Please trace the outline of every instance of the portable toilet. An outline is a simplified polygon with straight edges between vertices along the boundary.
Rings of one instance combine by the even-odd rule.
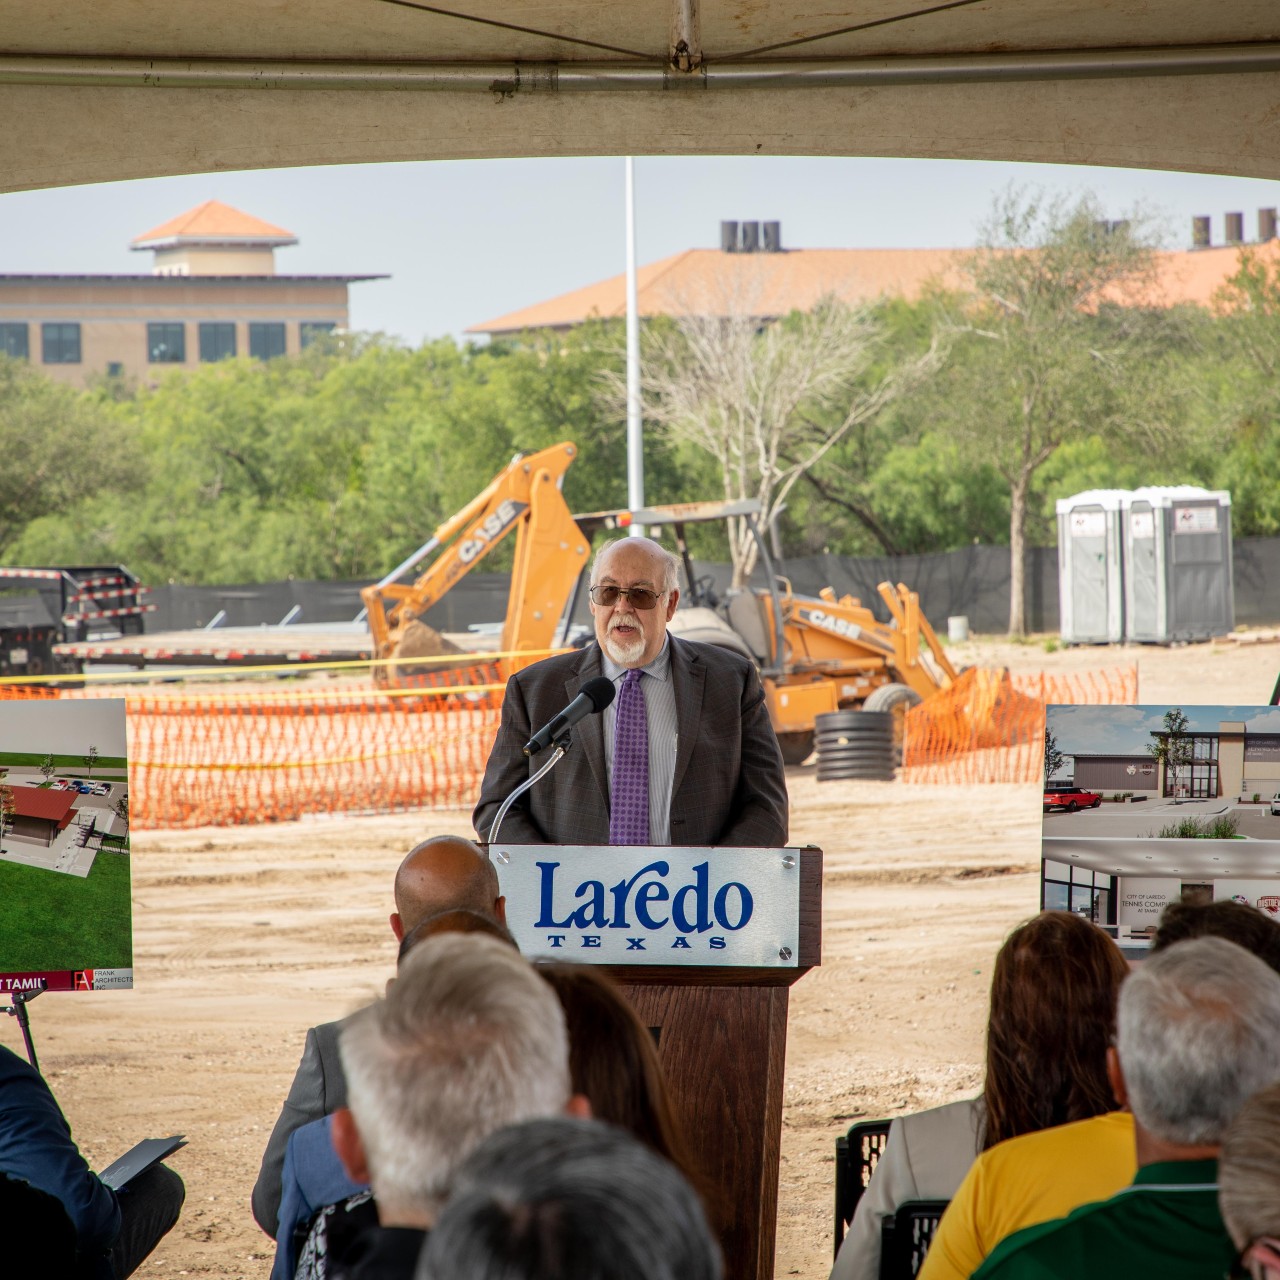
[[[1063,643],[1078,644],[1120,642],[1124,637],[1124,598],[1121,537],[1121,513],[1127,490],[1090,490],[1057,501],[1060,630]]]
[[[1232,548],[1229,493],[1188,486],[1138,488],[1126,497],[1123,521],[1126,638],[1132,641],[1154,643],[1200,640],[1229,633],[1234,627]]]

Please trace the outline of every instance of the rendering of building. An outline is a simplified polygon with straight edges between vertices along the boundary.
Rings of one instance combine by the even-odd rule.
[[[888,298],[917,299],[928,287],[962,288],[967,249],[784,249],[780,223],[723,222],[720,249],[689,249],[637,269],[637,306],[641,318],[690,314],[746,315],[765,321],[812,308],[822,297],[832,295],[853,306]],[[1156,281],[1138,301],[1145,305],[1208,304],[1222,284],[1237,270],[1244,239],[1242,214],[1227,215],[1228,243],[1219,247],[1208,244],[1207,219],[1194,219],[1192,249],[1159,252]],[[565,332],[592,319],[622,318],[625,314],[625,276],[619,275],[469,327],[467,333],[497,338],[528,332]],[[1275,209],[1259,209],[1256,251],[1271,260],[1280,255]]]
[[[1216,732],[1197,732],[1183,736],[1190,743],[1189,760],[1179,769],[1176,783],[1166,764],[1147,755],[1075,755],[1074,785],[1102,793],[1129,792],[1164,797],[1175,795],[1175,787],[1189,799],[1210,799],[1220,797],[1270,797],[1280,792],[1280,734],[1248,732],[1245,722],[1221,721]],[[1152,733],[1153,741],[1167,735]]]
[[[351,283],[388,278],[383,275],[280,275],[275,272],[275,251],[298,243],[293,233],[215,201],[210,201],[134,239],[132,250],[153,253],[153,268],[147,275],[0,274],[0,352],[29,361],[54,378],[83,387],[94,376],[125,376],[149,383],[174,366],[187,368],[236,356],[264,359],[296,354],[318,335],[349,327],[348,287]]]
[[[17,785],[9,788],[13,798],[14,808],[9,820],[9,835],[48,847],[72,820],[77,793]]]

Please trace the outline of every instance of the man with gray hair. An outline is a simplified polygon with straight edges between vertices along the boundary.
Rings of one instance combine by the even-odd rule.
[[[419,1280],[529,1280],[566,1274],[569,1258],[575,1280],[721,1280],[721,1255],[696,1192],[677,1168],[625,1131],[608,1124],[560,1117],[527,1122],[490,1135],[458,1171],[454,1191],[424,1249],[417,1275]]]
[[[573,729],[574,748],[555,769],[515,803],[504,820],[499,841],[514,843],[783,847],[788,837],[788,803],[782,758],[755,667],[747,657],[717,646],[680,639],[667,631],[680,597],[676,557],[648,538],[622,538],[602,546],[592,565],[590,599],[596,643],[579,652],[547,658],[515,673],[506,684],[499,730],[489,758],[473,820],[484,841],[504,799],[544,763],[545,755],[525,756],[522,749],[536,731],[556,717],[588,683],[604,677],[615,684],[617,695],[602,714],[589,715]]]
[[[478,933],[429,937],[408,955],[386,997],[353,1016],[342,1032],[339,1044],[350,1104],[333,1113],[333,1143],[351,1179],[372,1185],[380,1225],[360,1238],[354,1256],[344,1260],[351,1280],[387,1280],[412,1276],[422,1242],[449,1190],[454,1169],[492,1130],[569,1110],[589,1114],[585,1100],[571,1097],[566,1027],[558,998],[526,960],[498,939]]]
[[[1247,1098],[1280,1078],[1280,975],[1235,944],[1212,936],[1179,943],[1153,956],[1126,980],[1119,997],[1116,1046],[1109,1051],[1109,1072],[1116,1097],[1133,1112],[1138,1170],[1133,1184],[1110,1199],[1083,1206],[1064,1218],[1020,1231],[999,1244],[974,1275],[974,1280],[1114,1280],[1157,1274],[1163,1280],[1198,1280],[1227,1274],[1235,1256],[1217,1205],[1217,1157],[1226,1129]]]
[[[394,877],[393,894],[395,908],[388,921],[397,944],[425,920],[453,910],[475,911],[505,929],[505,900],[501,895],[497,874],[486,853],[467,838],[439,834],[416,844],[402,860]],[[260,1171],[252,1193],[252,1213],[262,1229],[275,1238],[282,1191],[282,1177],[288,1141],[293,1133],[346,1104],[346,1086],[338,1051],[339,1036],[349,1020],[345,1018],[311,1027],[306,1034],[302,1058],[263,1155]]]

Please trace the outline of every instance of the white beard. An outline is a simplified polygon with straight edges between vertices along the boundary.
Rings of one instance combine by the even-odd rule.
[[[606,634],[603,644],[606,653],[613,662],[620,666],[631,666],[642,656],[646,641],[644,634],[638,634],[631,642],[626,643],[611,629]]]

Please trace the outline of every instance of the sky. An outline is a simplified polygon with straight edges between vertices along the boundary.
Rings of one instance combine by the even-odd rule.
[[[1096,706],[1055,706],[1048,708],[1048,727],[1053,734],[1059,749],[1065,754],[1145,754],[1147,746],[1152,743],[1151,731],[1164,729],[1165,705]],[[1222,721],[1245,722],[1247,732],[1280,734],[1280,707],[1262,706],[1183,705],[1179,708],[1189,719],[1188,731],[1217,732]]]
[[[351,286],[351,327],[387,333],[415,345],[429,338],[462,334],[467,327],[624,271],[624,163],[619,157],[428,162],[220,173],[0,194],[0,272],[149,273],[152,254],[129,251],[130,240],[210,198],[219,200],[296,233],[300,244],[277,252],[277,271],[294,274],[390,274],[392,279]],[[1192,215],[1210,215],[1214,242],[1221,243],[1225,211],[1243,211],[1247,236],[1256,228],[1256,209],[1280,205],[1280,183],[1236,177],[999,162],[767,157],[643,157],[636,159],[638,260],[644,264],[693,247],[718,248],[720,219],[781,221],[784,248],[963,248],[973,245],[997,195],[1010,187],[1070,196],[1090,189],[1114,218],[1140,207],[1159,218],[1169,247],[1188,247]]]
[[[90,745],[96,746],[101,756],[126,756],[126,725],[124,698],[108,698],[61,701],[15,699],[0,701],[0,751],[82,755]]]

